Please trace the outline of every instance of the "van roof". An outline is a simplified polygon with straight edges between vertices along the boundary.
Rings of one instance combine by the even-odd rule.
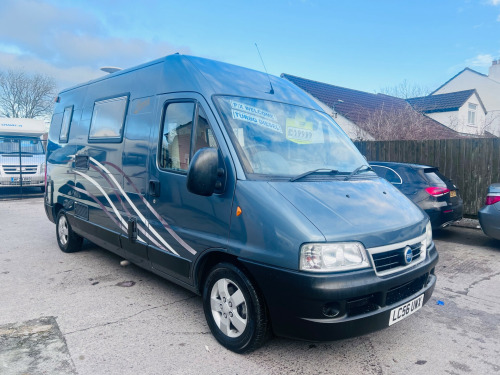
[[[152,77],[147,74],[156,74],[152,81],[156,86],[156,93],[168,92],[189,91],[199,92],[208,98],[215,94],[251,97],[289,103],[312,108],[322,111],[321,109],[310,96],[287,80],[258,71],[235,65],[198,57],[178,54],[173,54],[150,62],[109,74],[94,80],[61,91],[59,95],[67,93],[73,90],[126,75],[137,74],[142,82]],[[271,89],[270,81],[274,90],[274,94],[270,93]],[[163,77],[157,77],[159,73]]]

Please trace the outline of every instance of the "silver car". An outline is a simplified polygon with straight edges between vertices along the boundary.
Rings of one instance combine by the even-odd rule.
[[[485,234],[490,237],[500,240],[500,183],[496,183],[489,186],[485,206],[480,209],[478,213],[479,221],[482,229]]]

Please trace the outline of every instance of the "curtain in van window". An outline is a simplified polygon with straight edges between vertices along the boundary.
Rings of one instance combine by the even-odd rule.
[[[159,163],[161,168],[164,168],[183,171],[187,171],[190,160],[190,153],[191,137],[195,104],[191,102],[185,102],[181,103],[169,103],[166,109],[164,119],[160,152],[160,158]]]

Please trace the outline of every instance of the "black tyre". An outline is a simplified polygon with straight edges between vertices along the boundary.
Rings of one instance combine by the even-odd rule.
[[[235,266],[229,263],[221,263],[211,270],[205,282],[203,293],[203,301],[205,317],[212,333],[219,343],[228,349],[237,353],[242,353],[254,350],[263,345],[269,335],[269,322],[264,300],[244,273]]]
[[[60,248],[63,252],[67,253],[71,253],[79,251],[82,247],[83,239],[82,237],[75,233],[74,233],[68,220],[66,214],[64,210],[60,210],[57,216],[56,225],[56,231],[57,241]]]

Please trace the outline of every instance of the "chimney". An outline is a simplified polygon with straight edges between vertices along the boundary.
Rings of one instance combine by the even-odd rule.
[[[500,59],[498,60],[494,60],[492,61],[492,65],[490,66],[489,71],[488,77],[493,80],[500,82]]]

